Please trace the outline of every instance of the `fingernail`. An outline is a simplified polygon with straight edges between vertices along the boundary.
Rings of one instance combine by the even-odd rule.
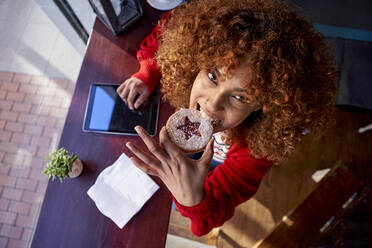
[[[132,149],[132,145],[130,143],[126,143],[127,148]]]
[[[140,131],[140,130],[139,126],[135,126],[134,128],[137,133],[141,132]]]

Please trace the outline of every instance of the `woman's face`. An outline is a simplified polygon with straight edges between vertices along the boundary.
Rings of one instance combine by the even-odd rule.
[[[237,126],[241,123],[254,111],[259,109],[259,105],[255,102],[252,102],[251,98],[248,94],[244,86],[244,82],[250,81],[251,75],[249,68],[248,63],[245,63],[235,70],[234,75],[230,78],[225,77],[225,80],[222,80],[224,71],[223,69],[216,69],[212,71],[200,71],[195,80],[191,91],[189,108],[199,110],[205,113],[209,117],[214,120],[214,132],[218,132],[233,128]]]

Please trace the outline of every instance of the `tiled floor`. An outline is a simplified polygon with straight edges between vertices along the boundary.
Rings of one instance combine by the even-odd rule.
[[[0,248],[23,247],[28,247],[37,222],[37,218],[44,195],[48,179],[41,172],[44,166],[44,159],[57,145],[71,98],[75,82],[81,66],[82,57],[73,47],[33,0],[0,0],[0,148]]]
[[[45,164],[44,159],[52,150],[56,148],[70,102],[74,86],[73,82],[69,80],[6,72],[0,72],[0,202],[0,248],[11,247],[28,247],[33,232],[35,228],[38,214],[47,184],[47,177],[41,173]]]
[[[75,81],[79,72],[82,60],[82,56],[69,42],[37,4],[32,0],[0,0],[0,71],[8,71],[33,75],[45,75],[69,79]]]

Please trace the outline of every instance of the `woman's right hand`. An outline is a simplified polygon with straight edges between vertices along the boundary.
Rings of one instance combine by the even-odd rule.
[[[150,153],[147,152],[142,148],[131,142],[126,143],[126,145],[134,155],[130,159],[135,165],[144,172],[154,176],[158,176],[181,205],[191,207],[199,204],[204,199],[204,184],[210,165],[213,155],[213,139],[210,140],[202,156],[199,160],[193,160],[188,158],[170,139],[164,126],[159,133],[159,143],[152,137],[148,133],[144,128],[136,125],[135,130],[143,141]]]
[[[124,82],[117,88],[117,92],[123,101],[128,104],[129,108],[133,110],[137,109],[142,104],[143,104],[150,94],[148,88],[144,82],[139,79],[133,77],[128,79]],[[139,95],[137,98],[135,96]]]

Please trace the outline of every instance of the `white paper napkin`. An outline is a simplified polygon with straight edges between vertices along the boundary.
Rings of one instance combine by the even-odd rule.
[[[115,162],[114,164],[103,170],[97,178],[95,184],[86,192],[95,203],[98,209],[106,216],[112,220],[121,228],[138,212],[147,201],[160,187],[145,173],[136,167],[128,157],[123,153]]]

